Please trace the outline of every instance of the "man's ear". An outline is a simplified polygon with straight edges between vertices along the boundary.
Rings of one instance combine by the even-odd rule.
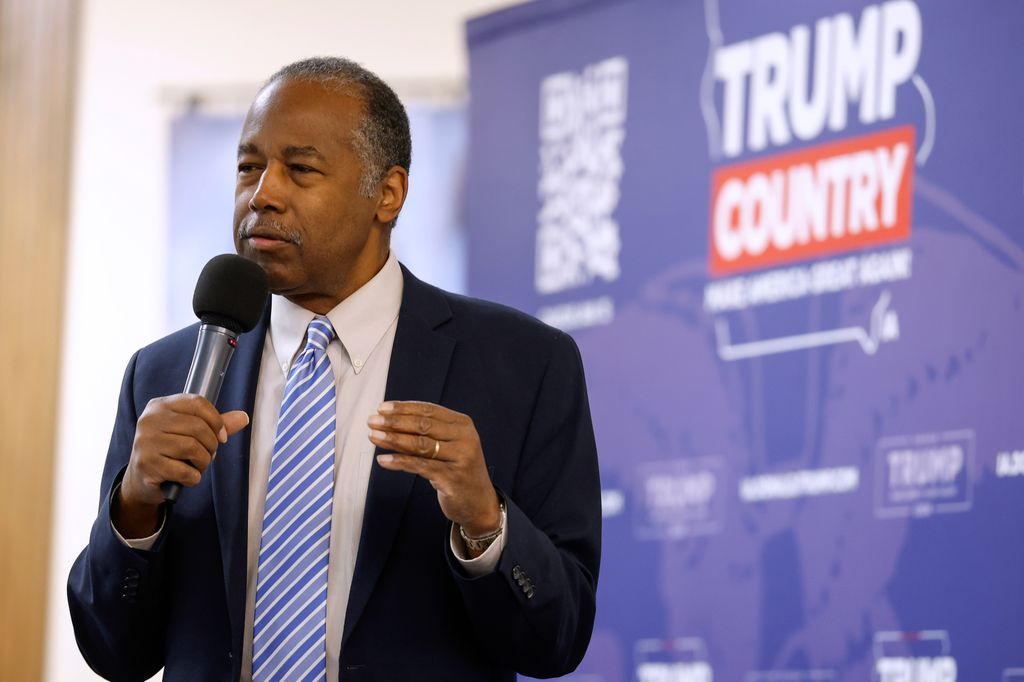
[[[403,167],[395,165],[390,168],[380,186],[380,197],[377,204],[376,217],[379,222],[389,225],[397,218],[404,204],[408,191],[408,172]]]

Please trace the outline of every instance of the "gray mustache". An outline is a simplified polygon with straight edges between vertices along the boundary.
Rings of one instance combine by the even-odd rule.
[[[237,231],[237,238],[242,239],[250,237],[257,229],[264,233],[268,232],[273,233],[273,237],[298,244],[301,244],[301,239],[299,234],[278,222],[271,219],[264,218],[259,220],[243,222],[239,227]]]

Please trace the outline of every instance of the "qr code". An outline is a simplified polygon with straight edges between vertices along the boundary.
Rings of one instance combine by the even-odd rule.
[[[621,149],[624,140],[627,109],[628,64],[624,57],[614,57],[585,67],[581,72],[567,71],[547,76],[540,84],[539,169],[538,193],[541,205],[538,215],[535,284],[538,293],[548,294],[587,285],[597,278],[614,282],[620,275],[619,255],[621,244],[619,226],[613,214],[619,202],[623,165]]]

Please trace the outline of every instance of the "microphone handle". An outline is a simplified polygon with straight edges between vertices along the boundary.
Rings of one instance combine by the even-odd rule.
[[[209,324],[201,324],[195,352],[183,392],[189,394],[199,395],[214,403],[219,395],[225,374],[236,346],[238,334],[227,328]],[[166,502],[173,504],[181,493],[182,485],[176,482],[166,481],[160,485]]]

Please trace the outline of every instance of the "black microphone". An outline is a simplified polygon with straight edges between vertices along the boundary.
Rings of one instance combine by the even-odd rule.
[[[254,262],[233,254],[224,254],[213,257],[206,265],[199,276],[193,298],[193,310],[202,322],[193,359],[183,392],[201,396],[213,403],[217,400],[225,374],[237,343],[238,335],[252,330],[259,320],[266,303],[268,292],[267,278],[262,268]],[[182,487],[179,483],[167,481],[161,484],[161,490],[166,501],[173,504],[177,499]]]

